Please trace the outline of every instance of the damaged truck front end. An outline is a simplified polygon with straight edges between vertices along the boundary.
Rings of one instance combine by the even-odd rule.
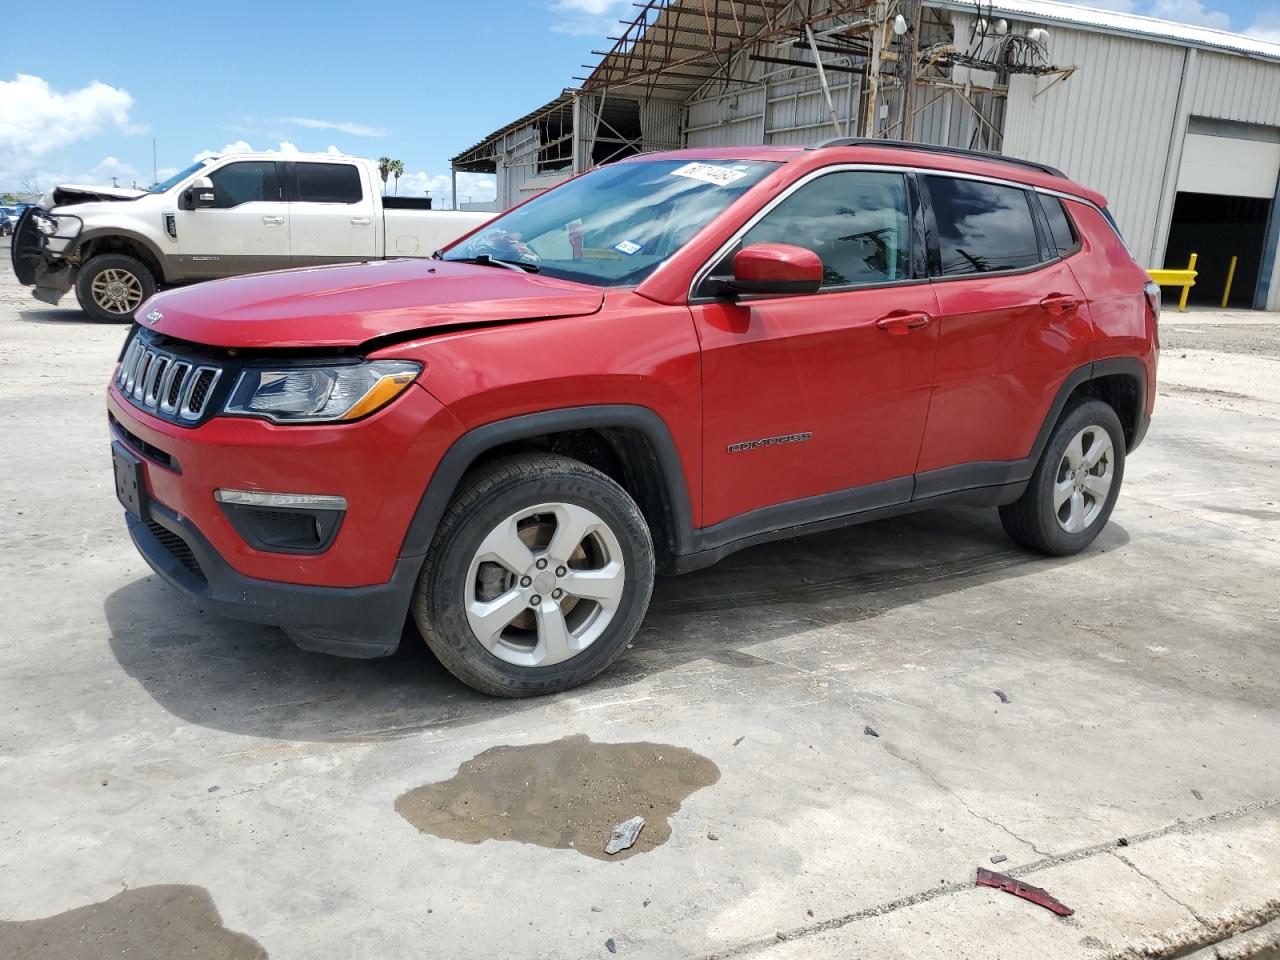
[[[11,249],[11,257],[14,273],[20,283],[33,287],[33,295],[40,301],[55,305],[74,285],[79,270],[74,255],[76,242],[83,228],[83,221],[77,216],[61,213],[53,214],[39,207],[30,207],[22,214],[14,233]]]

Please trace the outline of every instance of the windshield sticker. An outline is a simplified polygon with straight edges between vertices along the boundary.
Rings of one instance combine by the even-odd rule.
[[[726,186],[742,178],[747,174],[743,171],[697,162],[691,162],[673,171],[671,175],[697,180],[719,186]]]
[[[627,256],[631,256],[639,252],[643,249],[643,244],[630,240],[623,240],[614,246],[613,249]]]

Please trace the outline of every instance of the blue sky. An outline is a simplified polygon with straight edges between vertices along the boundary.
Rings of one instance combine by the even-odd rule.
[[[60,0],[56,5],[26,2],[5,4],[3,56],[0,60],[0,190],[63,182],[150,183],[154,135],[161,171],[186,166],[196,155],[239,143],[274,150],[285,142],[307,152],[335,146],[344,153],[401,158],[408,172],[400,192],[441,194],[448,187],[448,158],[496,128],[554,97],[607,42],[618,17],[634,10],[628,0],[485,0],[484,4],[445,0],[367,7],[334,0],[224,0],[195,7],[173,2]],[[1280,0],[1094,0],[1099,5],[1280,38]],[[491,195],[491,181],[473,176],[460,182],[459,195],[479,200]]]

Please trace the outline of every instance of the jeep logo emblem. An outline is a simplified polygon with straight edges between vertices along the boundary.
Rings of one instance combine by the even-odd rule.
[[[163,318],[163,314],[158,310],[154,310],[145,315],[145,321],[154,326]]]

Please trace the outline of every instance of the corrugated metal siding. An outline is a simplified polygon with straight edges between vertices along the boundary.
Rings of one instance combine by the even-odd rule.
[[[1251,60],[1237,56],[1200,52],[1197,57],[1196,69],[1191,79],[1189,94],[1190,111],[1193,115],[1280,126],[1280,64]]]
[[[682,127],[681,122],[684,115],[684,108],[681,103],[651,99],[640,103],[641,128],[643,135],[642,149],[646,151],[679,148],[682,144]]]
[[[1184,53],[1179,47],[1093,33],[1056,29],[1052,39],[1052,55],[1055,63],[1081,65],[1075,74],[1034,100],[1035,91],[1049,82],[1024,75],[1010,78],[1003,152],[1011,156],[1042,161],[1060,167],[1067,175],[1104,193],[1132,249],[1143,259],[1154,240]]]

